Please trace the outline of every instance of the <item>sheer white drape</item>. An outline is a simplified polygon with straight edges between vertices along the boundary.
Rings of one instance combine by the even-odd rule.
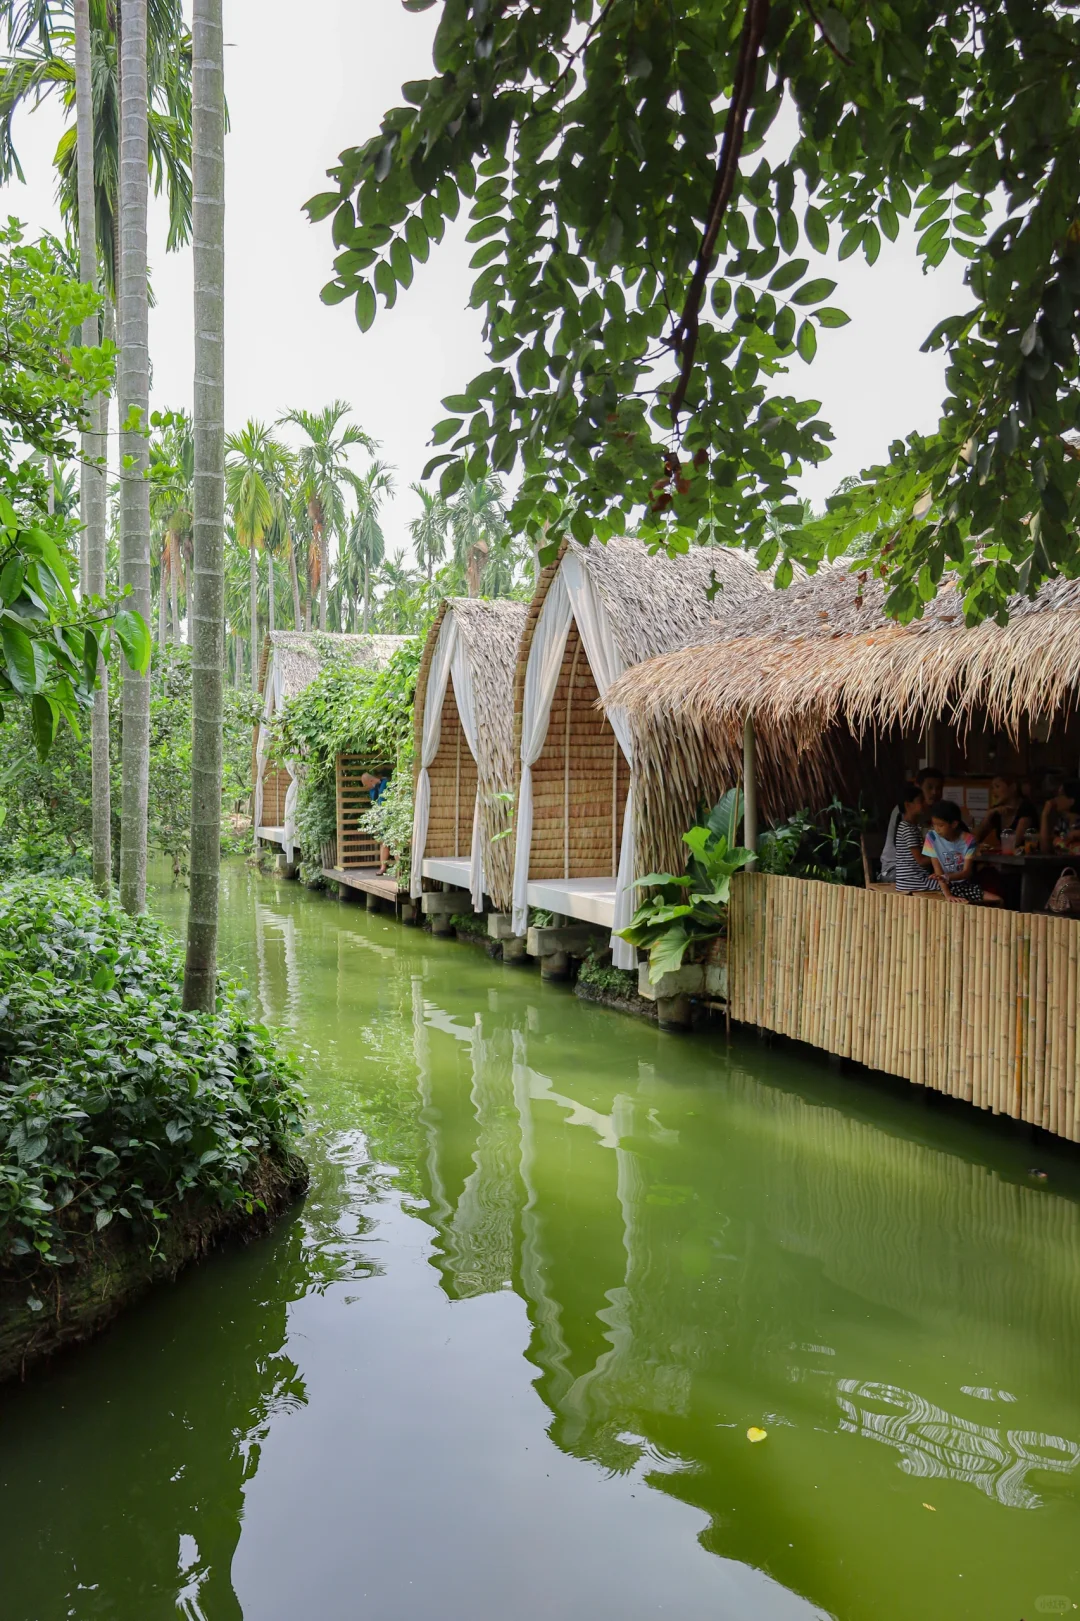
[[[260,724],[256,750],[256,772],[253,825],[256,829],[262,825],[264,805],[264,777],[269,758],[271,723],[283,700],[281,672],[276,659],[271,655],[267,671],[262,720]],[[295,818],[298,789],[298,761],[286,759],[283,763],[291,778],[286,795],[283,823],[283,846],[287,862],[293,863],[296,857]]]
[[[515,934],[524,935],[528,925],[527,895],[533,822],[532,766],[542,750],[547,734],[550,712],[571,621],[571,606],[564,579],[564,569],[560,568],[548,592],[537,620],[526,668],[523,699],[521,743],[521,777],[516,809],[515,851],[512,924]]]
[[[458,713],[469,750],[476,761],[478,752],[478,738],[471,670],[462,639],[452,613],[444,616],[429,670],[426,692],[412,838],[412,870],[410,893],[415,899],[422,893],[422,866],[426,845],[430,815],[430,769],[440,745],[442,710],[448,683],[452,678]],[[483,911],[484,882],[479,795],[479,787],[474,805],[470,859],[470,889],[474,911]]]
[[[569,602],[600,697],[624,673],[625,665],[611,633],[606,613],[587,568],[579,556],[571,551],[564,556],[560,572],[565,582]],[[633,914],[635,863],[632,772],[631,783],[625,804],[616,883],[614,929],[627,927]],[[622,711],[612,711],[608,716],[619,747],[631,768],[633,764],[632,736],[627,718]],[[636,948],[613,934],[612,939],[612,962],[618,968],[633,969],[637,962]]]

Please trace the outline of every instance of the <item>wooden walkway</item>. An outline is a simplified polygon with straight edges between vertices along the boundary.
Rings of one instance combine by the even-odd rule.
[[[397,879],[380,875],[376,868],[357,868],[323,867],[322,876],[328,881],[369,894],[396,905],[400,899],[408,899],[407,893],[399,890]]]

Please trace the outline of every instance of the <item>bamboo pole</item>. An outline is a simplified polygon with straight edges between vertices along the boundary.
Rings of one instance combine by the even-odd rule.
[[[1035,984],[1036,1006],[1035,1034],[1036,1046],[1036,1079],[1034,1105],[1030,1123],[1044,1125],[1049,1112],[1049,1034],[1047,1026],[1047,926],[1050,919],[1045,915],[1038,915],[1036,919],[1037,927],[1036,980]]]
[[[1078,982],[1078,927],[1072,926],[1068,927],[1067,988],[1065,1009],[1066,1015],[1066,1070],[1065,1085],[1066,1089],[1064,1135],[1071,1141],[1078,1141],[1078,1125],[1076,1108],[1078,1055],[1077,1046],[1077,1000],[1080,989]]]

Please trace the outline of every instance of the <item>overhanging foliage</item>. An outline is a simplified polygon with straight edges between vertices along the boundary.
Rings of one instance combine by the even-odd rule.
[[[467,199],[476,274],[471,303],[483,310],[491,367],[444,404],[452,414],[435,429],[442,492],[517,463],[526,475],[510,519],[552,547],[566,526],[583,542],[634,526],[656,542],[684,548],[709,518],[726,539],[756,548],[762,562],[817,561],[855,543],[869,566],[890,578],[892,613],[913,616],[950,564],[960,568],[969,618],[1001,611],[1009,593],[1076,567],[1077,463],[1063,434],[1077,425],[1077,305],[1080,300],[1080,123],[1077,118],[1078,25],[1068,8],[1030,0],[842,0],[821,8],[788,0],[705,0],[675,8],[624,0],[443,0],[431,78],[408,83],[374,136],[342,153],[330,189],[308,204],[312,219],[331,217],[338,255],[326,302],[352,300],[362,330],[398,296]],[[794,479],[825,454],[831,434],[814,401],[798,399],[780,384],[794,356],[813,361],[820,331],[845,321],[815,260],[832,242],[872,263],[911,217],[926,269],[955,252],[969,261],[970,302],[928,340],[949,350],[948,393],[937,433],[892,448],[889,463],[832,503],[825,522],[801,527]],[[765,502],[795,527],[781,538],[765,531]],[[404,0],[408,10],[424,10],[436,0]]]

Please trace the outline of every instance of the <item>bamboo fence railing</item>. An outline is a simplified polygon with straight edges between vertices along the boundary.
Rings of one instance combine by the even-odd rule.
[[[342,869],[354,870],[378,866],[379,846],[371,834],[358,828],[359,818],[371,808],[371,799],[361,780],[362,774],[373,769],[368,757],[351,754],[339,754],[336,760],[336,794],[337,824],[336,847],[337,863]]]
[[[728,955],[731,1017],[782,1034],[990,1110],[1043,1127],[1071,1141],[1079,1141],[1077,1017],[1080,923],[1066,918],[952,904],[930,898],[745,872],[732,883]]]

